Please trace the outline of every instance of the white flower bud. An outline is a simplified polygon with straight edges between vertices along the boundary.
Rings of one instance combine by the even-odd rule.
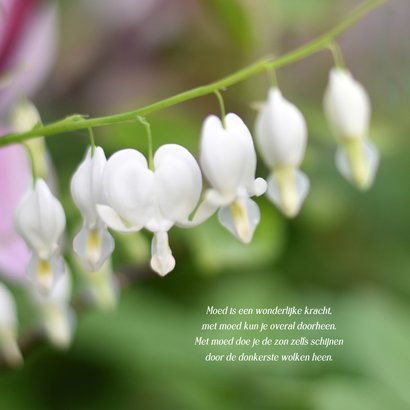
[[[23,360],[17,341],[17,332],[18,322],[16,312],[16,308],[13,296],[10,292],[4,285],[0,283],[0,350],[5,360],[9,365],[14,366],[20,365]]]
[[[96,205],[105,203],[102,185],[102,178],[106,162],[105,154],[101,147],[96,147],[93,156],[91,156],[91,147],[88,151],[84,160],[80,165],[73,176],[71,183],[71,191],[74,202],[82,214],[83,220],[83,226],[80,232],[76,236],[73,243],[74,249],[86,267],[92,271],[98,271],[106,260],[114,250],[114,241],[112,237],[108,232],[105,224],[98,215]]]
[[[30,188],[23,197],[15,211],[14,218],[14,222],[16,230],[26,243],[32,252],[32,257],[27,270],[28,276],[42,291],[46,292],[50,291],[57,279],[64,271],[64,263],[59,252],[59,242],[65,227],[65,218],[64,211],[59,201],[53,196],[45,182],[41,179],[36,181],[34,189]]]
[[[268,180],[268,188],[267,193],[270,200],[277,205],[286,216],[293,217],[297,215],[309,190],[309,181],[306,175],[298,169],[304,157],[307,141],[307,128],[305,120],[298,108],[283,97],[279,89],[273,88],[269,92],[267,101],[258,115],[256,121],[256,139],[260,153],[265,162],[272,172]]]
[[[350,72],[337,68],[333,68],[330,72],[328,85],[324,97],[324,108],[325,114],[330,125],[338,136],[342,138],[353,139],[358,139],[366,137],[368,131],[370,116],[370,102],[367,94],[362,85],[352,78]]]
[[[336,161],[337,167],[343,176],[362,189],[366,189],[371,186],[378,166],[379,157],[377,149],[368,139],[368,133],[371,110],[369,98],[363,86],[353,79],[349,71],[336,68],[331,70],[329,78],[329,82],[324,97],[324,111],[330,126],[336,135],[340,140],[341,146],[338,150],[336,156]]]
[[[266,182],[261,178],[255,178],[256,166],[256,155],[251,135],[245,124],[236,114],[230,113],[225,116],[225,128],[219,118],[212,115],[206,118],[202,127],[201,140],[201,152],[200,161],[202,169],[212,188],[206,194],[206,199],[199,209],[194,219],[201,221],[209,214],[220,208],[218,216],[221,223],[242,242],[249,243],[260,220],[259,208],[249,197],[262,195],[266,190]]]

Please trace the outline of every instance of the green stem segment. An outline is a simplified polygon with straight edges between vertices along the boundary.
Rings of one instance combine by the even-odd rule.
[[[150,124],[146,119],[145,117],[139,116],[138,115],[138,119],[143,126],[145,127],[147,135],[148,141],[148,165],[150,170],[154,171],[153,155],[153,151],[152,134]]]
[[[23,144],[23,145],[26,150],[28,156],[30,160],[32,175],[32,180],[33,190],[35,187],[35,185],[38,177],[36,168],[35,164],[35,160],[34,155],[29,145],[24,143]]]
[[[225,117],[226,115],[224,101],[221,93],[219,90],[215,90],[214,93],[216,96],[217,97],[220,108],[221,118],[222,123],[224,128],[226,128]]]
[[[329,44],[328,44],[327,48],[331,51],[334,61],[336,67],[340,69],[344,69],[346,67],[343,56],[340,46],[337,43],[333,42]]]
[[[95,142],[93,130],[90,126],[88,129],[90,142],[91,148],[91,158],[94,154],[95,150]]]
[[[334,28],[304,45],[278,58],[269,57],[262,59],[215,82],[189,90],[132,111],[103,117],[91,118],[80,115],[74,115],[27,132],[4,135],[0,140],[0,147],[25,141],[40,135],[46,137],[58,134],[65,133],[87,128],[103,126],[133,121],[139,116],[144,116],[175,105],[216,92],[238,83],[252,76],[269,69],[277,69],[301,60],[328,47],[338,37],[367,13],[383,4],[386,0],[368,0],[354,10],[352,14]]]

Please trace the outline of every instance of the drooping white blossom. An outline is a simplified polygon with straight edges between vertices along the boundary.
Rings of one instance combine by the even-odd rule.
[[[35,289],[31,288],[31,295],[39,313],[41,325],[47,338],[55,347],[62,348],[67,348],[71,342],[75,326],[75,316],[73,311],[69,304],[71,296],[72,287],[71,280],[71,274],[66,266],[66,271],[58,281],[49,293],[46,294]]]
[[[219,118],[213,115],[206,118],[202,128],[200,161],[201,167],[211,187],[207,192],[204,201],[198,210],[194,218],[199,222],[206,218],[219,207],[218,217],[220,222],[234,235],[244,243],[249,243],[260,220],[259,206],[249,197],[262,195],[266,189],[266,182],[261,178],[255,178],[256,166],[256,154],[250,132],[243,121],[236,114],[230,113],[226,115],[224,125]]]
[[[362,189],[366,189],[370,187],[374,179],[378,167],[379,157],[377,149],[368,138],[368,134],[371,111],[370,101],[365,89],[351,75],[349,71],[335,67],[330,73],[328,85],[324,97],[324,110],[328,121],[335,134],[340,140],[341,144],[336,153],[336,165],[342,175]]]
[[[149,169],[146,158],[138,151],[131,149],[121,150],[110,157],[104,170],[103,181],[105,204],[98,205],[98,211],[100,216],[109,227],[120,232],[134,232],[144,228],[153,232],[151,268],[162,276],[170,272],[175,266],[175,261],[168,243],[168,231],[173,225],[185,222],[197,204],[202,188],[202,181],[200,169],[194,157],[184,147],[174,144],[168,144],[159,148],[153,158],[153,170]]]
[[[100,218],[97,211],[97,204],[101,204],[105,203],[102,181],[103,174],[106,163],[106,158],[102,147],[96,147],[92,156],[91,147],[87,153],[85,158],[76,171],[71,181],[71,192],[73,200],[77,207],[80,211],[83,219],[83,226],[80,232],[76,236],[73,243],[74,249],[86,267],[92,271],[98,271],[114,249],[114,240],[107,230],[106,224]]]
[[[267,194],[270,200],[279,207],[286,216],[293,217],[297,215],[309,191],[309,179],[299,168],[303,160],[307,142],[307,127],[304,117],[297,107],[285,99],[278,88],[272,88],[269,92],[267,101],[259,113],[256,120],[256,139],[260,153],[267,166],[271,169],[271,174],[268,180],[268,187]]]
[[[18,322],[15,303],[12,294],[1,282],[0,285],[0,351],[5,360],[9,365],[14,366],[20,365],[23,359],[17,342],[17,332]]]
[[[36,181],[34,188],[30,188],[23,197],[15,211],[14,218],[14,224],[17,232],[24,239],[32,254],[27,270],[28,277],[42,292],[49,292],[65,269],[63,260],[60,254],[59,243],[65,227],[65,216],[64,211],[60,203],[53,195],[44,180],[40,179]]]

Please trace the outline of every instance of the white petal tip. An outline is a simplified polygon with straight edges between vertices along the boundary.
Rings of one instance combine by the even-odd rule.
[[[175,260],[172,256],[168,258],[164,259],[157,256],[153,256],[151,259],[150,263],[151,269],[160,275],[160,276],[164,277],[174,269],[176,264],[175,265]]]
[[[266,192],[267,188],[267,182],[262,178],[257,178],[254,182],[254,195],[259,196],[263,195]]]
[[[43,295],[47,295],[52,292],[56,284],[63,274],[65,274],[65,265],[61,256],[57,254],[47,259],[43,259],[33,256],[28,266],[27,275],[34,287]]]
[[[245,244],[249,244],[253,237],[256,228],[260,220],[260,213],[257,204],[249,198],[241,198],[236,200],[229,206],[224,207],[220,209],[218,216],[220,223],[226,228],[240,241]]]
[[[343,147],[339,147],[336,153],[336,165],[340,173],[349,181],[359,189],[364,191],[369,189],[372,185],[374,181],[378,167],[379,161],[379,155],[377,149],[370,141],[366,140],[363,141],[360,140],[356,141],[348,141]]]
[[[287,218],[294,218],[299,214],[301,207],[309,191],[310,185],[308,177],[302,171],[293,169],[289,172],[283,173],[279,171],[275,172],[268,180],[268,188],[267,193],[268,197],[281,211]]]
[[[97,210],[100,217],[106,225],[112,229],[117,231],[126,233],[127,232],[134,232],[139,230],[142,228],[139,226],[135,226],[128,223],[118,215],[116,211],[112,208],[106,205],[98,204],[97,206]]]
[[[107,230],[104,228],[89,229],[85,227],[74,237],[73,246],[74,250],[79,257],[86,268],[92,272],[96,272],[100,270],[102,266],[112,253],[115,246],[114,240]]]
[[[168,234],[165,232],[156,232],[152,241],[152,248],[151,246],[152,257],[150,262],[151,268],[161,276],[165,276],[175,268],[175,261],[168,243]]]

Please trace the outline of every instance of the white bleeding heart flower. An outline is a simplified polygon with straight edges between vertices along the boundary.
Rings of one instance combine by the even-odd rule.
[[[106,260],[114,250],[114,240],[107,230],[106,225],[99,216],[96,205],[105,203],[102,181],[104,169],[107,161],[102,147],[96,147],[92,156],[91,147],[88,151],[85,158],[76,171],[71,181],[71,192],[73,200],[77,207],[80,211],[83,218],[83,226],[80,232],[76,236],[73,242],[74,249],[86,267],[93,272],[98,271]]]
[[[19,235],[24,239],[32,254],[27,270],[29,279],[44,292],[49,292],[52,288],[57,280],[64,272],[65,268],[64,263],[59,251],[59,242],[65,227],[65,216],[64,211],[60,203],[52,194],[44,180],[40,179],[36,181],[34,189],[30,188],[23,197],[15,210],[14,219],[15,228]]]
[[[363,86],[352,77],[349,71],[335,67],[330,73],[328,85],[324,97],[324,110],[328,121],[335,134],[340,139],[341,145],[336,152],[336,164],[342,175],[362,189],[366,189],[370,187],[374,179],[378,167],[379,157],[377,149],[368,139],[368,133],[371,111],[370,100]]]
[[[219,208],[218,216],[221,223],[242,242],[249,243],[260,220],[259,206],[249,197],[262,195],[266,189],[266,182],[261,178],[255,178],[256,166],[256,154],[251,134],[244,122],[236,114],[230,113],[225,116],[225,124],[217,117],[213,115],[206,118],[202,127],[200,163],[204,174],[212,187],[206,194],[205,200],[195,215],[194,219],[200,221]]]
[[[14,299],[10,291],[0,282],[0,350],[6,362],[12,366],[16,366],[22,363],[22,356],[17,341],[17,331],[18,323]]]
[[[59,348],[67,348],[71,342],[75,326],[75,317],[74,312],[70,306],[70,301],[72,288],[71,279],[71,274],[66,266],[66,272],[55,285],[49,293],[45,294],[35,289],[31,289],[31,294],[34,302],[39,312],[42,327],[50,343]]]
[[[159,148],[153,158],[153,170],[149,169],[146,158],[138,151],[131,149],[121,150],[108,159],[104,172],[103,181],[105,203],[97,206],[98,211],[100,216],[109,227],[120,232],[134,232],[144,228],[153,232],[151,268],[162,276],[170,272],[176,264],[168,243],[168,231],[173,225],[182,223],[187,220],[197,203],[202,190],[202,179],[199,167],[193,156],[184,147],[174,144],[169,144]]]
[[[301,206],[309,191],[309,179],[299,168],[303,160],[307,142],[307,127],[304,117],[297,107],[285,99],[278,88],[272,88],[269,92],[267,101],[259,113],[256,120],[256,138],[261,156],[272,172],[268,180],[268,187],[267,194],[270,200],[288,217],[294,217],[299,213]]]

